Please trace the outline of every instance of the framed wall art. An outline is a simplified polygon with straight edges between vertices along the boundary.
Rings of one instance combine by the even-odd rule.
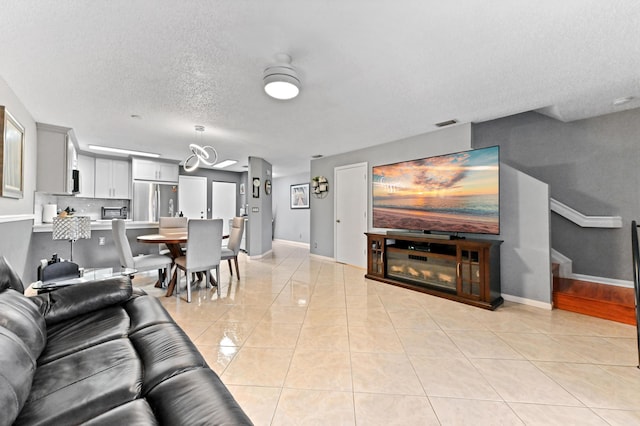
[[[291,209],[309,209],[309,183],[292,185],[291,184],[290,191]]]
[[[4,106],[0,106],[0,188],[2,197],[17,198],[23,198],[24,188],[24,127],[8,112]]]
[[[253,191],[252,189],[253,198],[259,198],[260,188],[261,183],[260,178],[256,177],[254,177],[253,180]]]

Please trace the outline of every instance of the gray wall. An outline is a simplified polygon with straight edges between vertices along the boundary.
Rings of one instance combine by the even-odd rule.
[[[305,243],[310,243],[310,209],[290,209],[290,186],[292,185],[310,182],[310,178],[308,173],[301,174],[274,179],[273,190],[273,210],[275,222],[274,234],[274,238],[284,240]]]
[[[24,220],[15,222],[0,223],[0,256],[6,257],[9,262],[16,271],[25,281],[25,285],[29,284],[25,278],[25,273],[34,266],[28,260],[28,254],[33,224],[32,220]]]
[[[332,179],[335,167],[358,163],[368,162],[369,174],[372,166],[466,150],[471,147],[471,124],[464,124],[453,127],[447,128],[437,131],[416,136],[339,155],[327,157],[311,161],[311,171],[310,176],[322,175]],[[328,196],[322,200],[311,197],[311,226],[310,233],[311,253],[334,258],[334,200],[335,188],[330,180]],[[368,187],[368,211],[371,212],[371,188]],[[371,228],[371,218],[367,227]]]
[[[272,165],[263,159],[256,157],[249,157],[248,183],[246,189],[247,201],[249,205],[249,210],[247,213],[249,218],[248,233],[247,232],[249,256],[259,256],[269,252],[272,248],[272,195],[265,194],[265,182],[267,179],[272,180]],[[255,199],[252,195],[252,182],[255,177],[260,178],[259,197]]]
[[[37,133],[34,119],[3,79],[0,76],[0,105],[4,106],[25,129],[24,164],[24,195],[22,199],[0,197],[0,254],[6,257],[17,272],[22,275],[30,266],[26,262],[33,220],[29,219],[16,222],[4,222],[5,216],[22,215],[32,215],[36,180],[36,165]]]
[[[632,281],[630,235],[629,231],[631,219],[640,219],[640,186],[638,136],[640,132],[640,109],[636,109],[589,119],[566,123],[532,112],[473,125],[473,147],[478,148],[500,144],[502,161],[548,184],[552,197],[586,215],[601,216],[618,215],[623,218],[623,229],[600,229],[582,228],[555,214],[551,214],[551,235],[552,247],[572,259],[574,273]]]

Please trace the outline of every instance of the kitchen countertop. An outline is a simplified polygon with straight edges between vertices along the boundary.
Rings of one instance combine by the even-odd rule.
[[[129,220],[125,220],[126,225],[126,229],[135,229],[158,228],[158,222],[138,221]],[[112,220],[95,220],[91,222],[91,231],[112,230]],[[33,232],[52,232],[53,223],[34,223],[33,228]]]

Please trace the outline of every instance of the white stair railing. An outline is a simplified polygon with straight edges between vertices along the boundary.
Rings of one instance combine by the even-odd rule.
[[[566,256],[556,250],[552,248],[551,251],[551,259],[552,263],[555,263],[559,265],[558,276],[562,278],[567,278],[571,277],[572,273],[572,260]]]
[[[619,216],[587,216],[564,204],[550,197],[550,210],[571,221],[581,227],[598,228],[622,228],[622,218]]]
[[[622,228],[622,218],[619,216],[587,216],[564,204],[550,197],[550,210],[571,221],[580,227],[591,228]],[[572,260],[555,249],[551,249],[551,259],[553,263],[559,264],[559,276],[563,278],[570,278],[579,280],[626,287],[632,287],[633,283],[629,281],[578,274],[572,272]]]

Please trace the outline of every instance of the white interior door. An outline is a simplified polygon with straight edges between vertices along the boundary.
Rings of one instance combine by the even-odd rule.
[[[178,208],[186,218],[193,219],[207,218],[207,177],[183,176],[179,176],[178,201]]]
[[[335,168],[334,173],[336,193],[335,198],[335,251],[336,261],[360,267],[366,268],[366,237],[364,233],[367,231],[367,162]]]
[[[229,221],[236,216],[236,183],[222,182],[212,182],[212,219],[223,218],[223,235],[229,235]]]

